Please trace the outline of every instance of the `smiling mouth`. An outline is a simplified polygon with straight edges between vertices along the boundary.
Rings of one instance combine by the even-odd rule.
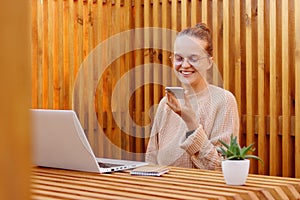
[[[181,74],[185,75],[189,75],[194,73],[194,71],[180,71]]]

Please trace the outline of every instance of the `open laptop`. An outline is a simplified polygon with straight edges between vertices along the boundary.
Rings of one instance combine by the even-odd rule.
[[[72,110],[58,110],[36,109],[31,109],[33,137],[33,158],[34,164],[40,166],[58,168],[82,171],[104,173],[118,171],[135,168],[141,166],[149,164],[144,162],[110,159],[106,158],[96,158],[87,139],[76,113]]]

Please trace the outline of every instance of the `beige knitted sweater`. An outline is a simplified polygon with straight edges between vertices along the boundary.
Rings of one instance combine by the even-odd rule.
[[[219,145],[218,138],[228,142],[232,133],[238,136],[239,126],[239,119],[236,100],[232,93],[216,86],[209,85],[207,89],[197,94],[189,95],[188,97],[196,114],[197,121],[199,122],[198,127],[192,135],[186,138],[187,127],[182,118],[172,111],[166,103],[166,98],[164,97],[159,103],[151,132],[146,154],[146,162],[161,165],[179,166],[182,167],[206,169],[220,169],[220,165],[221,157],[216,150],[216,146]]]

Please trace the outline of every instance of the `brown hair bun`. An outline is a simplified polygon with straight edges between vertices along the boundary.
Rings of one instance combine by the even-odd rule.
[[[200,23],[202,22],[198,23],[194,26],[197,28],[199,28],[203,30],[208,32],[209,34],[210,32],[210,30],[208,26],[204,23]]]

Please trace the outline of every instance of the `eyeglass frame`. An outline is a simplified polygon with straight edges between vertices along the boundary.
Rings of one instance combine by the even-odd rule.
[[[207,54],[207,56],[198,57],[195,61],[191,61],[191,58],[189,57],[195,56],[199,56],[197,55],[191,55],[188,57],[184,57],[179,54],[176,54],[172,53],[172,55],[168,58],[170,58],[172,63],[174,64],[172,65],[178,66],[182,65],[185,60],[192,66],[196,67],[199,66],[200,61],[206,58],[209,58],[207,59],[211,58],[211,56]],[[176,55],[177,57],[177,55],[181,57],[182,61],[174,61],[175,57]],[[178,62],[178,64],[175,64],[175,62]]]

